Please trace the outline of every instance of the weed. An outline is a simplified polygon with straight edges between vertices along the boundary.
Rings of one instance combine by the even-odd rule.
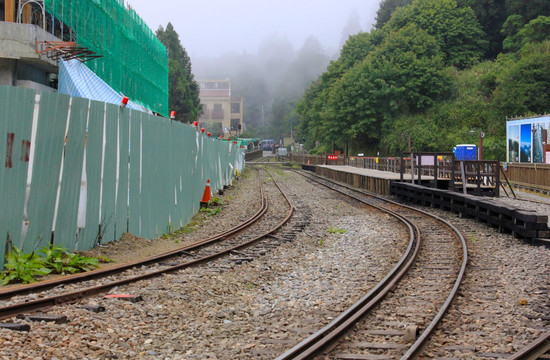
[[[335,233],[343,234],[348,233],[346,232],[348,231],[337,228],[329,227],[331,228],[327,229],[328,233],[332,234]]]
[[[60,246],[53,246],[44,246],[40,251],[45,255],[44,261],[45,267],[52,269],[53,272],[60,274],[73,273],[90,270],[98,267],[99,259],[92,257],[86,257],[70,251]]]
[[[476,242],[477,240],[476,236],[475,235],[472,231],[470,231],[469,236],[471,242]]]
[[[319,239],[319,245],[323,246],[325,242],[325,239]]]
[[[201,208],[200,210],[201,212],[205,212],[209,214],[211,216],[218,214],[220,211],[221,213],[221,208],[219,207],[215,209],[205,208]]]
[[[11,251],[8,254],[6,258],[5,270],[0,275],[0,284],[5,285],[11,282],[15,282],[19,281],[25,284],[35,282],[35,277],[43,275],[49,274],[52,270],[45,267],[44,260],[38,255],[33,252],[29,254],[24,254],[18,247],[13,246]]]
[[[100,263],[110,263],[115,262],[115,260],[102,255],[100,256],[97,257],[97,258]]]
[[[185,233],[190,233],[196,230],[194,227],[188,225],[188,226],[183,227],[178,230],[175,231],[174,234],[178,235],[187,234]]]
[[[222,199],[218,197],[215,197],[210,200],[209,204],[214,204],[212,205],[220,206],[224,204],[223,200]]]
[[[97,267],[100,259],[92,257],[86,257],[70,251],[60,246],[45,246],[39,252],[44,253],[43,257],[33,252],[25,255],[20,249],[14,246],[8,254],[6,258],[5,270],[0,275],[0,284],[5,285],[11,282],[31,283],[36,281],[36,277],[53,273],[63,274],[87,271]],[[113,262],[110,258],[102,257],[102,262]]]

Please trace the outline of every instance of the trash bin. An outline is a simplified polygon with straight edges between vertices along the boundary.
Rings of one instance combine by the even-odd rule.
[[[477,149],[476,145],[472,144],[460,144],[455,146],[454,151],[455,156],[457,160],[476,160],[477,158]]]

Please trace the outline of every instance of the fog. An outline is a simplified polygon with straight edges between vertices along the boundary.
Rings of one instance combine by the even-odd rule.
[[[294,105],[313,81],[324,71],[331,60],[337,58],[341,47],[350,35],[363,31],[370,31],[374,23],[380,0],[284,0],[270,1],[260,0],[208,1],[128,0],[128,5],[134,9],[153,31],[171,22],[180,37],[180,41],[190,57],[195,79],[231,79],[232,96],[244,98],[244,125],[255,136],[281,138],[288,135],[291,128],[297,127],[298,121],[293,112]]]
[[[357,17],[357,25],[351,30],[356,31],[358,26],[365,31],[369,31],[374,21],[380,0],[279,0],[275,1],[259,0],[238,0],[228,1],[214,0],[208,1],[186,0],[126,0],[127,4],[134,9],[153,31],[171,22],[180,36],[181,41],[191,58],[206,57],[216,57],[228,52],[247,53],[255,53],[263,42],[269,37],[276,36],[287,39],[296,48],[300,48],[308,37],[315,36],[328,51],[336,52],[341,44],[342,32],[354,12]]]

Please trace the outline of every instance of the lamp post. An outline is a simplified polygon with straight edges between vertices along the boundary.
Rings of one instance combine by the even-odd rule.
[[[483,131],[479,131],[479,142],[478,157],[478,161],[484,160],[483,159],[483,138],[485,137],[485,133]],[[476,130],[473,130],[473,129],[469,131],[472,136],[476,133]]]

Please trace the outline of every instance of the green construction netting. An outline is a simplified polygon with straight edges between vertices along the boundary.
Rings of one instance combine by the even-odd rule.
[[[113,88],[127,96],[132,100],[150,109],[168,117],[168,64],[166,48],[133,9],[126,8],[122,0],[45,0],[46,8],[49,12],[53,12],[56,19],[71,27],[76,36],[77,43],[89,49],[104,57],[86,62],[86,65]]]

